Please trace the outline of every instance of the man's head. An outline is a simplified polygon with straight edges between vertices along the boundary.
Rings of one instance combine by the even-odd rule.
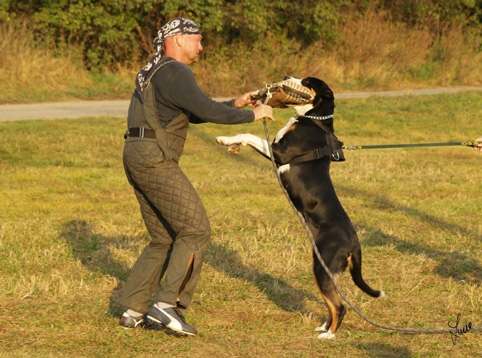
[[[189,19],[181,18],[174,18],[163,26],[158,32],[158,36],[155,38],[153,43],[157,53],[172,57],[179,61],[189,65],[197,61],[199,52],[203,49],[201,43],[202,37],[199,28],[195,22]]]

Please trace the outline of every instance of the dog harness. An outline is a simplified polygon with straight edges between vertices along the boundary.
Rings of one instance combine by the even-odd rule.
[[[343,151],[343,142],[339,141],[338,139],[329,128],[322,124],[318,118],[322,118],[327,119],[327,117],[331,118],[333,115],[321,117],[307,116],[302,116],[305,118],[309,118],[325,132],[327,145],[321,148],[316,148],[312,150],[293,157],[286,162],[288,163],[280,163],[281,165],[288,164],[294,164],[321,159],[322,158],[328,156],[330,160],[336,162],[345,161],[345,157]]]

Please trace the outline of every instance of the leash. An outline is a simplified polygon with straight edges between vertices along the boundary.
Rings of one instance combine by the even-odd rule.
[[[338,293],[351,309],[355,311],[363,320],[372,325],[381,329],[410,334],[445,334],[449,333],[454,336],[460,336],[460,328],[454,327],[443,329],[433,329],[427,330],[407,328],[402,328],[384,325],[375,322],[362,313],[342,292],[333,275],[324,261],[316,245],[312,232],[308,227],[304,218],[294,205],[289,196],[281,181],[274,158],[266,117],[263,117],[263,124],[266,138],[268,145],[271,161],[279,184],[289,203],[299,219],[308,236],[316,256],[322,266],[332,281]],[[473,331],[482,331],[482,327],[472,327],[470,322],[470,328],[462,333],[467,333]],[[270,92],[269,86],[264,104],[267,104],[272,95]]]
[[[371,149],[376,149],[399,148],[403,148],[426,147],[431,147],[454,146],[466,146],[471,147],[482,146],[482,142],[478,141],[468,141],[464,142],[452,142],[430,143],[403,144],[394,144],[378,145],[356,146],[342,146],[342,149],[350,150]]]

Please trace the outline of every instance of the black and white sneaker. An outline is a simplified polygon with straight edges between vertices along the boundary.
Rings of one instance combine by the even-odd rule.
[[[197,335],[197,330],[193,327],[187,324],[183,315],[176,307],[164,308],[159,308],[156,304],[149,309],[147,316],[148,319],[161,324],[174,331],[187,335]]]
[[[120,320],[120,325],[125,328],[129,328],[144,327],[145,325],[145,315],[140,316],[138,317],[134,317],[130,315],[126,312],[125,311]]]

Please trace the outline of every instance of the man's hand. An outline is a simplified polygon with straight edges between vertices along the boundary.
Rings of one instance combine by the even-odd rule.
[[[253,112],[255,116],[255,121],[267,117],[270,121],[274,121],[273,112],[273,110],[271,106],[261,104],[253,109]]]
[[[252,97],[253,92],[249,92],[244,94],[235,100],[234,104],[236,108],[243,108],[249,105],[255,106],[253,105],[255,105],[257,101],[254,99]]]
[[[475,148],[477,150],[481,152],[482,152],[482,144],[478,144],[480,145],[476,145]],[[478,137],[480,138],[476,139],[477,142],[482,143],[482,137]]]

